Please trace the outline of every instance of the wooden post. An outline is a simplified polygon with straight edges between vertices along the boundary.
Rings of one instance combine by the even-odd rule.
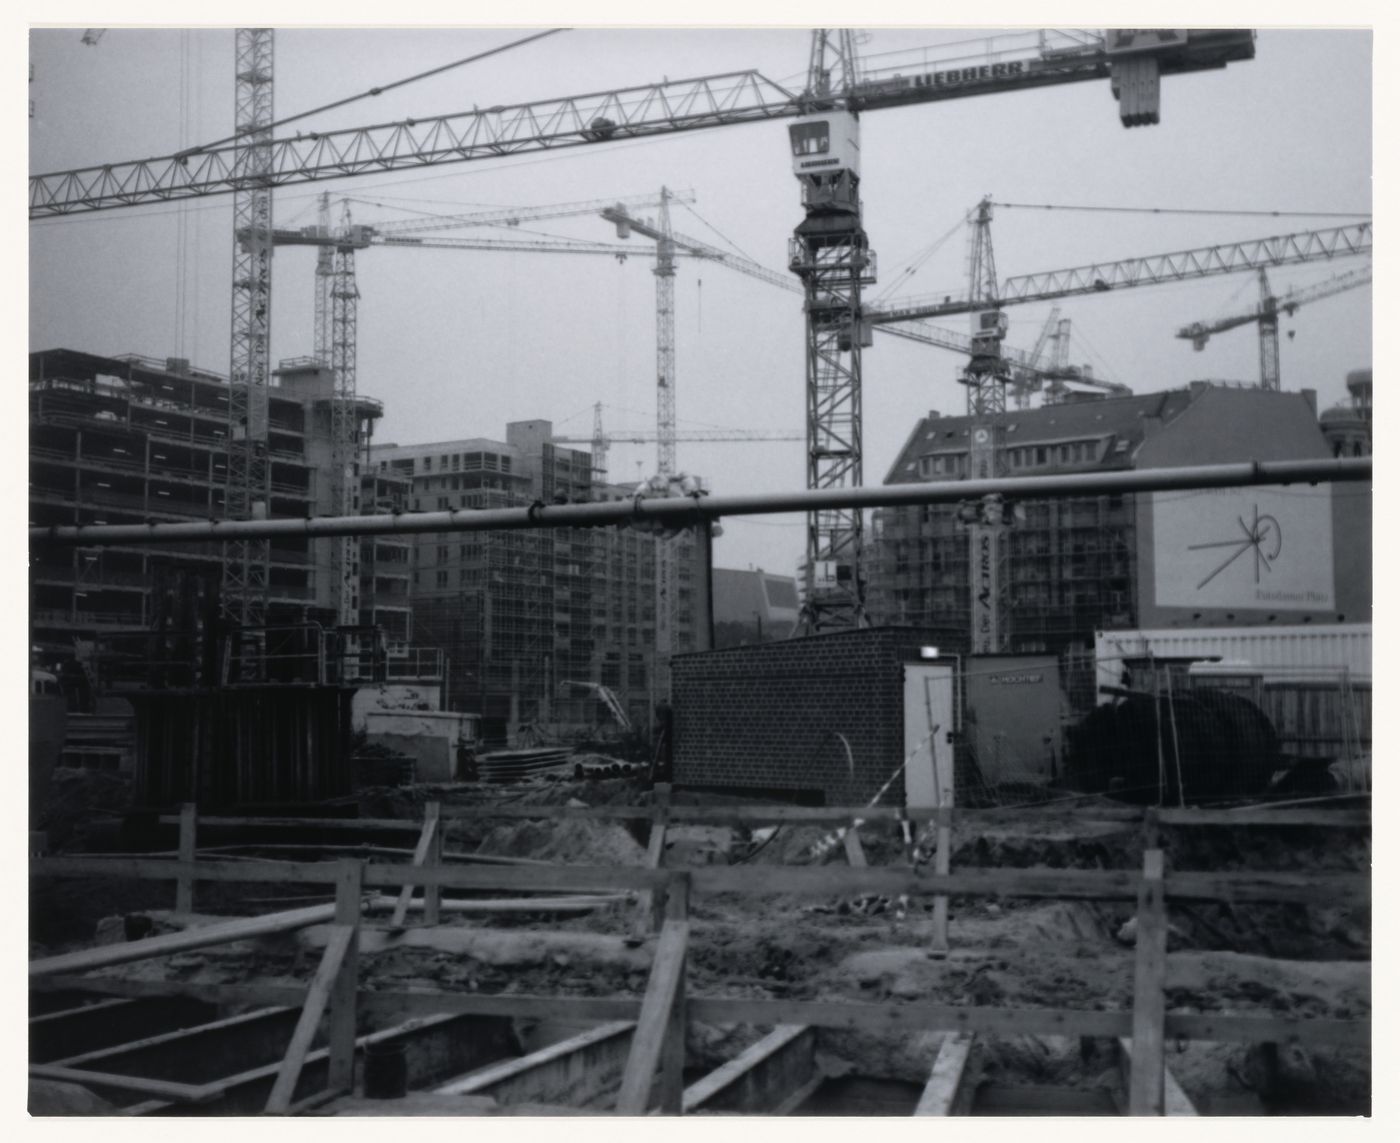
[[[851,824],[844,832],[843,842],[848,863],[852,868],[865,868],[868,864],[857,830],[856,821]]]
[[[346,925],[334,925],[316,973],[312,981],[300,1016],[265,1107],[266,1114],[287,1114],[307,1056],[351,945],[355,938],[354,927]]]
[[[644,867],[651,869],[660,869],[664,867],[665,853],[665,837],[668,823],[671,786],[667,783],[657,783],[653,790],[652,821]],[[639,895],[635,930],[637,934],[659,931],[665,912],[665,894],[645,890]]]
[[[680,965],[666,1025],[661,1055],[660,1111],[664,1114],[683,1115],[684,1075],[686,1044],[685,952],[682,947]],[[666,924],[680,924],[688,926],[689,890],[690,879],[686,874],[681,874],[668,879],[666,902]]]
[[[950,872],[951,852],[951,806],[945,803],[938,807],[936,821],[936,844],[934,860],[934,871],[936,875],[946,875]],[[933,937],[930,952],[937,956],[946,956],[949,950],[948,923],[948,908],[949,898],[945,895],[937,895],[934,900]]]
[[[659,1062],[664,1068],[661,1088],[662,1110],[679,1114],[683,1084],[675,1073],[684,1056],[683,1022],[676,1019],[678,1007],[683,1012],[683,978],[689,924],[681,920],[668,920],[663,924],[652,969],[626,1063],[616,1108],[623,1115],[644,1115],[647,1111],[654,1077]],[[675,1028],[678,1024],[681,1030],[678,1038]]]
[[[331,1090],[349,1092],[353,1091],[356,1030],[356,997],[358,981],[358,954],[363,868],[359,861],[344,860],[337,863],[335,924],[351,928],[347,947],[336,975],[330,996],[328,1086]]]
[[[178,858],[182,865],[191,865],[196,861],[197,843],[197,808],[194,802],[182,804],[180,813]],[[191,871],[183,868],[177,876],[175,911],[180,914],[192,914],[194,907],[194,877]]]
[[[1162,849],[1152,848],[1144,853],[1143,877],[1138,900],[1132,1034],[1132,1062],[1129,1089],[1129,1114],[1162,1116],[1164,1112],[1165,1035],[1165,985],[1167,929],[1164,888],[1164,858]]]
[[[426,805],[424,823],[411,862],[412,867],[441,864],[441,837],[440,802],[431,802]],[[404,927],[408,909],[416,888],[411,884],[405,884],[401,889],[390,920],[390,928],[397,929]],[[438,924],[441,898],[441,886],[424,886],[424,925]]]
[[[428,804],[425,809],[425,832],[431,821],[432,831],[423,863],[426,867],[433,868],[441,865],[444,845],[444,829],[440,817],[440,803],[435,801]],[[440,922],[442,887],[435,884],[424,886],[424,925],[435,926]]]

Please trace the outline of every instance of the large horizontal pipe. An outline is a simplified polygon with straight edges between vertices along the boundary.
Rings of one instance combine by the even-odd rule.
[[[238,521],[216,520],[163,524],[30,527],[30,543],[71,546],[253,539],[297,536],[309,538],[397,533],[404,534],[601,526],[640,523],[681,527],[730,516],[960,502],[990,494],[1026,499],[1280,484],[1370,480],[1372,472],[1370,457],[1327,460],[1272,461],[1129,471],[823,489],[722,497],[694,496],[619,500],[484,510],[463,509],[422,513]]]

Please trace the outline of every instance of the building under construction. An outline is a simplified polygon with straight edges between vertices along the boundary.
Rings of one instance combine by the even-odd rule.
[[[633,723],[645,726],[661,698],[656,681],[656,535],[631,528],[534,530],[422,535],[414,538],[413,603],[415,641],[441,650],[449,660],[448,703],[453,708],[481,712],[484,735],[493,739],[515,735],[523,727],[588,729],[610,718],[596,698],[598,685],[612,690]],[[412,511],[517,507],[537,503],[576,503],[630,496],[633,490],[596,482],[589,452],[552,443],[552,423],[535,419],[508,424],[505,442],[481,438],[403,446],[373,446],[366,478],[409,481],[406,507]],[[709,608],[704,570],[709,553],[689,530],[672,539],[678,553],[676,652],[693,651],[708,646]]]
[[[1091,707],[1094,634],[1096,630],[1370,621],[1369,492],[1337,485],[1317,488],[1264,488],[1241,492],[1128,494],[1007,502],[1000,572],[1007,632],[1002,652],[1059,654],[1075,707]],[[1125,397],[1089,397],[1007,413],[1000,429],[999,466],[1009,476],[1115,471],[1286,457],[1326,458],[1335,452],[1318,421],[1315,395],[1195,382],[1189,388]],[[957,506],[882,509],[876,513],[871,610],[877,621],[936,632],[945,649],[967,652],[972,591],[967,530]],[[969,419],[931,413],[919,421],[885,479],[887,484],[967,478]]]
[[[59,348],[30,355],[30,519],[35,524],[160,523],[222,517],[228,456],[228,385],[226,379],[180,359],[110,358]],[[89,644],[107,636],[147,632],[156,621],[162,581],[180,574],[219,580],[224,553],[208,543],[115,546],[44,553],[33,570],[32,639],[48,661],[72,656],[75,639]],[[269,400],[270,517],[308,517],[329,512],[331,371],[309,359],[284,362]],[[268,620],[335,622],[329,542],[292,539],[271,544],[268,578]],[[362,563],[360,623],[382,625],[391,641],[408,641],[408,571],[403,540],[365,538],[372,557]],[[380,402],[362,396],[356,403],[357,430],[365,440],[383,411]],[[390,492],[384,481],[369,490],[380,501]]]

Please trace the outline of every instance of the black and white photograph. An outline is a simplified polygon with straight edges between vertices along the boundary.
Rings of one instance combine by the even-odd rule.
[[[1375,8],[1312,8],[1306,24],[1187,5],[1183,28],[1042,28],[992,10],[698,7],[331,10],[154,7],[149,17],[27,13],[27,190],[27,310],[28,638],[28,1117],[254,1117],[1316,1117],[1370,1119],[1372,1095],[1373,159]]]

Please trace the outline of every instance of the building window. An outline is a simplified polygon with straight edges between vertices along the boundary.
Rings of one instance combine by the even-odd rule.
[[[432,456],[426,456],[422,458],[423,462],[423,471],[428,472],[432,470]]]

